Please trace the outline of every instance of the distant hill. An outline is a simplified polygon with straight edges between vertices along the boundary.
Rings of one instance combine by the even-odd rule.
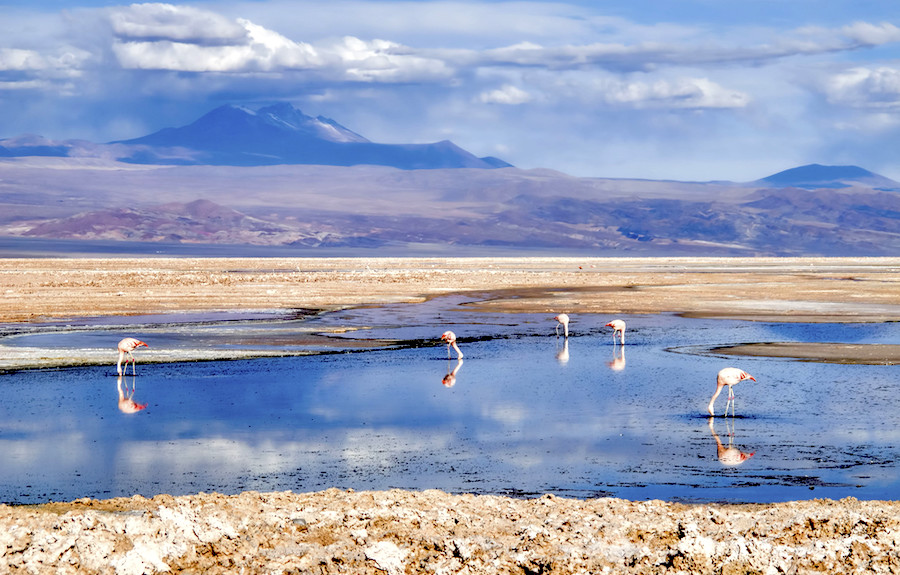
[[[372,142],[335,121],[321,116],[313,118],[287,104],[281,103],[255,111],[239,106],[221,106],[188,125],[176,128],[167,128],[143,137],[109,143],[129,146],[130,153],[118,159],[126,162],[146,164],[213,165],[254,166],[285,164],[306,164],[348,166],[359,165],[380,165],[406,169],[467,168],[492,169],[511,165],[496,158],[479,158],[448,141],[426,144],[381,144]]]
[[[655,255],[893,256],[900,251],[900,193],[856,186],[810,190],[787,186],[749,186],[745,184],[578,178],[549,170],[502,169],[498,170],[403,170],[382,166],[153,166],[44,157],[0,160],[0,248],[4,238],[35,238],[39,240],[176,243],[182,245],[219,245],[270,246],[279,250],[348,247],[371,250],[404,247],[410,255],[437,248],[451,254],[457,249],[505,252],[648,256]]]
[[[806,189],[831,188],[838,188],[860,186],[878,189],[900,189],[900,183],[857,166],[831,166],[816,164],[810,164],[779,172],[757,181],[758,184],[781,187],[794,187]]]

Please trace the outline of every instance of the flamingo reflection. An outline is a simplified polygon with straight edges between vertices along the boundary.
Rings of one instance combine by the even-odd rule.
[[[134,379],[133,376],[131,388],[129,388],[127,382],[123,382],[123,376],[119,375],[117,379],[118,399],[118,407],[121,412],[126,413],[136,413],[146,408],[148,404],[139,404],[132,399],[135,392]]]
[[[625,354],[625,350],[624,346],[614,346],[613,351],[613,360],[607,363],[607,365],[611,370],[616,371],[621,371],[625,369],[626,365]]]
[[[741,464],[753,456],[756,452],[743,452],[733,445],[734,433],[734,422],[733,418],[730,420],[730,428],[728,431],[728,446],[726,447],[722,442],[715,430],[714,423],[715,417],[708,417],[708,426],[717,444],[717,457],[721,464],[727,466],[736,466]],[[726,424],[729,425],[729,420],[726,418]]]
[[[448,372],[442,380],[442,384],[446,387],[451,387],[455,386],[457,374],[463,364],[463,360],[460,356],[457,361],[456,365],[451,369],[449,360],[448,363]]]
[[[566,364],[569,360],[569,342],[567,338],[563,342],[562,348],[557,350],[556,357],[557,361],[561,364]]]

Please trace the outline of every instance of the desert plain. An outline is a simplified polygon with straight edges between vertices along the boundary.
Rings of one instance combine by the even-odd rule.
[[[900,505],[896,501],[820,500],[765,504],[687,504],[659,501],[634,502],[607,498],[583,501],[546,495],[532,500],[426,491],[353,492],[333,489],[314,493],[198,494],[47,503],[39,506],[0,506],[0,572],[29,573],[698,573],[900,573]],[[0,323],[8,332],[27,324],[62,323],[73,318],[215,311],[292,311],[315,312],[392,303],[417,303],[442,294],[467,293],[480,309],[512,313],[625,314],[675,313],[696,317],[807,322],[887,322],[900,320],[900,258],[580,258],[570,257],[431,258],[14,258],[0,260]],[[774,355],[815,360],[893,364],[900,361],[900,345],[849,346],[836,342],[723,349],[720,353]]]

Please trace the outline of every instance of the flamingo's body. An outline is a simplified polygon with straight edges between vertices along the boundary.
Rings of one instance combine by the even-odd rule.
[[[734,415],[734,395],[733,386],[746,379],[756,381],[754,377],[746,372],[737,368],[731,367],[721,369],[717,376],[717,387],[709,403],[708,408],[709,414],[714,416],[714,404],[716,399],[721,392],[724,386],[728,386],[729,390],[728,400],[726,406],[725,415],[727,415],[729,403],[731,405],[732,411],[732,415]]]
[[[134,375],[135,371],[135,366],[136,362],[132,353],[135,348],[142,347],[149,347],[147,344],[133,337],[128,337],[123,339],[119,342],[117,347],[119,354],[117,365],[117,373],[122,376],[122,362],[125,361],[125,367],[127,371],[128,360],[131,360]]]
[[[448,350],[448,358],[450,358],[450,349],[451,347],[456,351],[458,359],[463,358],[463,354],[459,348],[457,344],[456,337],[455,333],[451,331],[447,331],[442,334],[440,339],[447,342]]]
[[[568,330],[569,316],[564,313],[556,315],[553,319],[559,323],[556,326],[556,332],[557,338],[559,334],[558,330],[561,324],[563,326],[564,332],[564,337],[568,338],[569,331]]]
[[[619,319],[615,319],[604,325],[613,328],[613,340],[616,344],[616,335],[618,334],[621,344],[625,345],[624,344],[624,336],[626,325],[624,321]]]

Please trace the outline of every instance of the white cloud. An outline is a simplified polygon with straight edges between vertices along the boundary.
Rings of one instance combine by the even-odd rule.
[[[638,106],[657,105],[671,106],[677,108],[743,108],[749,103],[750,99],[748,95],[739,91],[727,89],[705,78],[682,78],[675,81],[660,80],[652,83],[630,83],[624,85],[625,91],[619,94],[611,93],[611,101],[620,101]]]
[[[516,105],[527,103],[533,99],[529,93],[513,85],[505,85],[498,89],[481,93],[477,99],[482,103],[493,104]]]
[[[50,72],[56,75],[69,75],[69,71],[76,71],[90,58],[90,54],[82,50],[70,48],[57,50],[55,54],[50,51],[43,53],[33,50],[9,48],[0,48],[0,71],[43,71]]]
[[[274,31],[242,18],[231,21],[198,9],[187,9],[161,4],[131,6],[128,10],[113,11],[113,29],[118,35],[112,49],[121,66],[126,69],[229,73],[280,72],[303,70],[315,71],[320,78],[361,82],[401,82],[443,79],[453,75],[450,69],[443,61],[417,55],[408,48],[396,43],[378,39],[367,41],[352,37],[318,46],[292,40]]]
[[[45,59],[37,52],[32,50],[10,49],[0,49],[0,70],[25,70],[42,69],[47,67]]]
[[[876,46],[894,42],[900,42],[900,28],[890,23],[873,24],[865,22],[857,22],[849,26],[844,27],[840,30],[846,37],[862,45]]]
[[[443,61],[433,58],[418,55],[408,48],[393,42],[382,40],[365,41],[354,37],[344,37],[340,42],[321,48],[324,52],[332,54],[338,66],[342,67],[344,78],[352,81],[373,82],[403,82],[412,81],[445,80],[453,75],[453,70]]]
[[[312,46],[291,40],[244,19],[231,21],[208,11],[162,4],[145,4],[112,11],[110,18],[116,38],[112,48],[122,67],[130,69],[148,69],[202,72],[240,72],[302,69],[321,66],[321,59]]]
[[[111,9],[109,18],[113,32],[120,39],[143,41],[166,40],[196,44],[231,44],[247,40],[247,29],[237,22],[210,11],[190,7],[159,3],[146,3]]]
[[[647,80],[624,79],[613,75],[571,73],[549,81],[553,83],[542,87],[547,98],[563,102],[569,100],[578,100],[584,106],[590,107],[625,108],[639,110],[664,109],[743,108],[750,104],[752,98],[743,91],[726,88],[706,78],[682,77],[653,79],[649,75]]]
[[[860,67],[853,68],[834,75],[827,80],[825,89],[829,103],[861,108],[895,108],[900,107],[900,69],[884,66],[874,68]]]

